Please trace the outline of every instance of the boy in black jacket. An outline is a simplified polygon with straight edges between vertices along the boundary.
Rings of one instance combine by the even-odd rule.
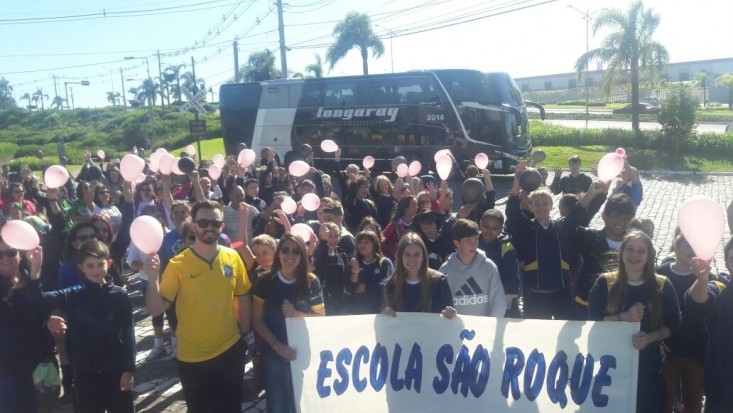
[[[126,290],[111,283],[107,274],[110,257],[108,248],[101,241],[93,240],[84,243],[78,252],[78,267],[85,277],[84,284],[67,289],[43,294],[50,310],[59,310],[64,317],[51,316],[47,325],[52,334],[57,334],[68,327],[67,336],[75,381],[76,400],[80,413],[107,411],[109,413],[133,413],[134,407],[131,392],[135,362],[135,343],[132,310]]]
[[[507,308],[505,313],[505,317],[516,318],[521,318],[521,314],[518,303],[518,298],[520,294],[520,277],[517,253],[512,243],[512,237],[508,234],[503,232],[503,228],[505,219],[501,211],[494,209],[488,209],[483,215],[480,222],[481,234],[479,238],[479,248],[483,250],[488,258],[490,259],[497,265],[504,290],[507,303]]]

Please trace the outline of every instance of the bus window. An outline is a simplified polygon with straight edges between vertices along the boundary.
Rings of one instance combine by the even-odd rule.
[[[330,83],[330,82],[326,84],[324,94],[323,107],[337,107],[354,106],[356,102],[353,83],[338,82]]]

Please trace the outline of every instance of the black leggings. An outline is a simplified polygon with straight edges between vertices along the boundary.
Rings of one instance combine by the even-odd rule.
[[[523,315],[525,319],[567,320],[570,314],[571,295],[569,290],[565,289],[545,293],[543,292],[534,292],[529,290],[525,290],[523,296]]]
[[[77,405],[80,413],[104,413],[106,409],[106,413],[134,413],[134,406],[131,391],[120,391],[120,382],[122,371],[98,371],[80,370],[76,369],[74,373],[75,388]]]

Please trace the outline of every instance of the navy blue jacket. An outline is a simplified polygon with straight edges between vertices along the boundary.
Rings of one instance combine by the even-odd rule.
[[[76,370],[101,370],[117,372],[135,372],[135,342],[132,309],[126,290],[113,284],[96,284],[86,280],[81,285],[44,294],[48,312],[55,310],[61,311],[68,327],[66,335],[69,343],[69,355]]]
[[[700,317],[706,321],[708,328],[708,340],[705,367],[705,383],[706,397],[727,409],[733,409],[733,356],[731,349],[733,345],[733,288],[727,287],[721,282],[711,282],[708,286],[708,300],[701,304],[696,302],[686,293],[685,298],[684,312],[691,317]]]
[[[497,265],[505,294],[519,294],[520,278],[519,273],[517,252],[512,243],[512,237],[502,232],[496,240],[490,243],[485,243],[480,235],[479,238],[479,248],[485,252],[486,256],[490,259]]]

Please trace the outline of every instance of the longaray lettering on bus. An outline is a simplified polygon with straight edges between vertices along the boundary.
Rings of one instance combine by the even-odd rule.
[[[325,109],[319,106],[315,118],[350,120],[354,118],[365,118],[374,116],[384,118],[384,122],[395,122],[399,108],[395,107],[363,108],[365,109]]]

